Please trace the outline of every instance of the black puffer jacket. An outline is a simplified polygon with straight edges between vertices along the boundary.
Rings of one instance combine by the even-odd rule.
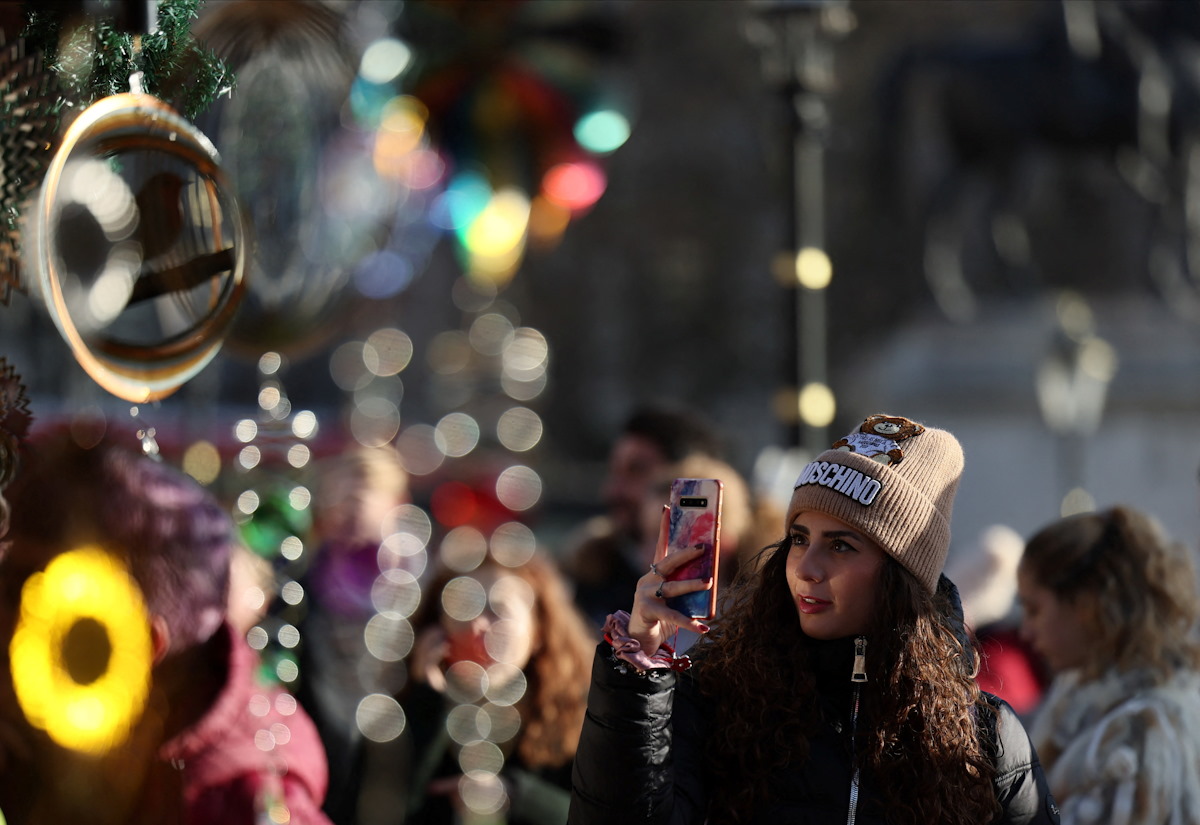
[[[614,663],[609,646],[602,643],[597,651],[587,714],[575,762],[569,825],[718,825],[708,818],[709,791],[703,778],[712,772],[705,740],[714,708],[700,693],[691,675],[659,670],[642,676]],[[850,676],[853,653],[851,639],[816,645],[816,675],[826,723],[811,735],[809,759],[791,766],[771,781],[778,798],[750,813],[749,822],[776,825],[839,825],[847,820],[853,766],[848,725],[852,694]],[[1013,710],[999,698],[986,696],[995,713],[981,712],[981,735],[996,743],[996,792],[1003,811],[992,825],[1052,825],[1060,819],[1029,738]],[[868,776],[862,776],[855,822],[859,825],[884,825],[887,821],[880,795]]]

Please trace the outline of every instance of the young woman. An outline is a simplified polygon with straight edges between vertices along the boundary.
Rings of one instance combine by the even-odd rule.
[[[1028,542],[1017,573],[1023,612],[1023,633],[1057,676],[1032,725],[1032,737],[1045,761],[1050,785],[1061,803],[1064,823],[1200,823],[1200,646],[1194,633],[1200,602],[1189,550],[1168,540],[1148,516],[1124,506],[1072,517],[1048,525]]]
[[[948,551],[950,513],[962,466],[962,450],[951,434],[900,418],[876,415],[802,470],[786,515],[786,536],[736,586],[710,629],[667,608],[664,598],[706,588],[707,582],[663,580],[697,551],[682,551],[663,558],[638,583],[631,614],[613,614],[594,664],[592,693],[575,763],[571,825],[747,823],[814,825],[832,823],[1056,823],[1058,817],[1027,735],[1009,706],[979,692],[973,680],[975,658],[964,638],[956,592],[940,575]],[[679,626],[708,633],[692,650],[695,665],[684,671],[664,646]]]
[[[424,609],[414,622],[418,634],[410,660],[411,687],[400,699],[408,718],[411,747],[407,825],[452,825],[463,820],[464,809],[483,822],[502,815],[507,825],[562,825],[569,802],[571,765],[584,715],[592,641],[584,619],[571,601],[566,583],[552,560],[538,552],[527,560],[502,563],[492,554],[468,573],[443,568],[425,590]]]

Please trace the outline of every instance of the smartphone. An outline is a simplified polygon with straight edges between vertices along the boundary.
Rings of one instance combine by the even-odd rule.
[[[692,618],[711,618],[716,614],[717,582],[720,549],[719,545],[723,483],[717,479],[678,478],[672,482],[670,496],[669,528],[666,553],[699,546],[704,548],[703,554],[672,573],[667,580],[688,580],[692,579],[713,580],[711,589],[668,598],[666,602],[669,607]]]

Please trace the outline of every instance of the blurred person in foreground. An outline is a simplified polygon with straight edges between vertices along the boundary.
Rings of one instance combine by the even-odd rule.
[[[386,747],[370,745],[358,725],[358,705],[371,693],[393,694],[401,685],[401,667],[376,659],[367,648],[365,632],[376,612],[371,593],[382,571],[381,556],[383,542],[396,530],[396,509],[410,501],[408,476],[394,447],[362,447],[343,452],[317,464],[313,500],[313,562],[301,581],[308,598],[308,609],[299,625],[301,636],[301,669],[298,697],[314,718],[329,758],[330,786],[324,810],[337,825],[356,825],[366,778],[376,772],[370,762],[379,758],[390,760]]]
[[[710,626],[669,608],[666,599],[712,586],[701,579],[670,581],[669,576],[703,551],[695,548],[670,552],[638,581],[632,611],[611,614],[594,658],[588,710],[575,759],[570,825],[747,823],[809,825],[845,822],[863,825],[1052,825],[1059,822],[1036,756],[1018,717],[1002,700],[983,694],[973,680],[975,662],[953,585],[941,573],[948,552],[952,506],[963,465],[962,449],[952,434],[897,416],[873,416],[806,466],[795,483],[779,541],[735,583]],[[674,658],[664,643],[682,626],[705,634],[692,649],[691,663]],[[660,544],[666,548],[666,513],[660,523]]]
[[[114,737],[111,749],[86,754],[57,744],[34,725],[26,729],[26,748],[0,782],[15,774],[26,780],[22,788],[5,787],[18,798],[7,812],[9,824],[66,822],[114,824],[252,825],[266,821],[327,825],[319,807],[327,784],[325,757],[313,724],[287,692],[256,682],[257,655],[227,621],[230,561],[236,538],[230,518],[213,497],[190,478],[164,464],[107,441],[88,449],[80,446],[64,431],[32,441],[23,457],[21,471],[7,492],[13,510],[8,545],[0,561],[4,649],[29,617],[22,604],[47,585],[47,568],[76,559],[88,547],[128,575],[145,605],[144,627],[149,684],[145,705],[130,716],[128,735]],[[127,643],[115,624],[98,631],[97,619],[76,619],[68,631],[32,643],[46,646],[65,672],[54,684],[54,690],[84,690],[103,679]],[[127,605],[111,604],[108,614]]]
[[[1024,634],[1056,675],[1032,726],[1031,732],[1066,823],[1118,823],[1133,825],[1200,823],[1200,645],[1195,634],[1200,602],[1190,551],[1169,539],[1150,516],[1123,505],[1103,511],[1064,518],[1041,529],[1026,545],[1018,573]]]
[[[665,468],[690,456],[701,455],[720,458],[722,451],[719,437],[710,423],[690,410],[648,405],[637,409],[630,415],[609,453],[607,473],[602,486],[602,499],[607,512],[584,523],[564,555],[564,570],[573,582],[576,602],[598,629],[615,607],[629,607],[627,601],[644,569],[642,557],[644,541],[642,510],[649,488],[660,479]]]
[[[505,559],[505,565],[492,554],[470,572],[458,573],[443,567],[426,588],[422,611],[414,619],[417,638],[410,659],[411,684],[400,700],[409,720],[412,772],[406,825],[452,825],[473,814],[492,814],[508,825],[563,825],[568,812],[571,769],[585,710],[593,637],[571,600],[566,582],[552,560],[539,551],[527,560]],[[471,766],[487,770],[465,773]]]

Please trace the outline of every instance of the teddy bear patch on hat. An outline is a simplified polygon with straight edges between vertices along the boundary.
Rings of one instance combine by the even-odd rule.
[[[833,449],[859,453],[883,464],[897,464],[905,457],[899,443],[925,431],[923,426],[906,418],[876,414],[868,417],[858,430],[832,444]]]

